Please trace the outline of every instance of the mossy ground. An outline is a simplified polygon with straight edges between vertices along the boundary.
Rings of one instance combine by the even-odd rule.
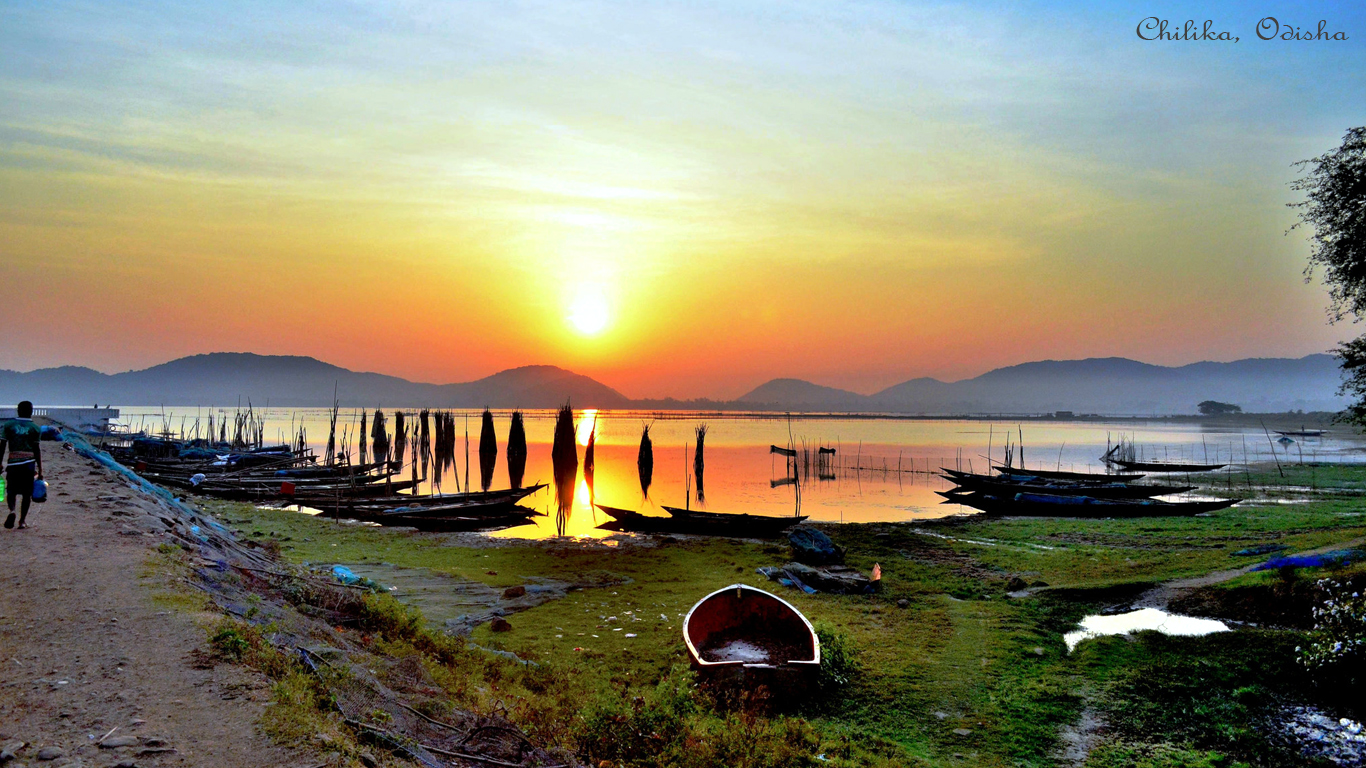
[[[1366,506],[1354,493],[1366,485],[1366,468],[1310,468],[1316,490],[1306,503],[1265,503],[1194,518],[1117,520],[973,519],[934,525],[871,524],[826,527],[861,570],[880,562],[886,588],[870,596],[782,594],[810,617],[847,635],[860,669],[839,697],[805,706],[788,719],[765,720],[763,743],[801,745],[767,760],[733,758],[735,764],[1040,766],[1056,764],[1059,728],[1078,719],[1085,690],[1112,726],[1088,760],[1091,766],[1293,765],[1303,761],[1267,740],[1264,717],[1277,702],[1313,700],[1314,686],[1293,662],[1298,630],[1244,630],[1201,638],[1170,638],[1154,634],[1088,641],[1069,655],[1061,638],[1085,614],[1133,596],[1149,584],[1240,567],[1258,560],[1235,552],[1273,542],[1299,551],[1366,537]],[[566,704],[538,700],[545,694],[585,703],[603,697],[657,696],[686,659],[679,631],[681,617],[698,597],[732,582],[779,589],[754,573],[757,567],[785,562],[785,550],[771,544],[695,538],[652,548],[586,548],[507,545],[488,547],[457,546],[458,539],[339,524],[290,512],[228,503],[205,505],[247,538],[275,540],[289,560],[328,563],[384,563],[429,569],[506,588],[534,576],[569,579],[602,571],[630,580],[622,586],[585,589],[511,617],[513,630],[495,635],[482,626],[472,638],[482,646],[508,650],[556,672],[555,686],[519,686],[520,704],[552,719]],[[1005,583],[1013,576],[1050,586],[1025,598],[1007,597]],[[1255,584],[1274,577],[1254,574],[1233,584]],[[1292,492],[1260,489],[1256,495],[1283,497]]]

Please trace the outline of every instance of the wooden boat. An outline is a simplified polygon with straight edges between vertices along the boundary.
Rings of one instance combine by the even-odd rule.
[[[943,476],[959,485],[962,489],[979,491],[1001,495],[1007,495],[1025,491],[1047,494],[1117,499],[1138,499],[1183,493],[1194,490],[1196,486],[1152,485],[1138,485],[1126,483],[1097,484],[1045,479],[1026,476],[995,476],[974,474],[945,469]]]
[[[228,500],[273,501],[296,501],[299,496],[309,500],[317,500],[338,497],[350,497],[371,494],[385,494],[391,490],[404,490],[412,487],[414,483],[410,480],[399,480],[389,484],[367,485],[319,485],[297,486],[290,490],[290,481],[280,482],[269,485],[246,485],[203,483],[188,489],[197,494]]]
[[[1078,472],[1017,468],[994,464],[993,469],[1002,475],[1025,476],[1071,481],[1107,483],[1112,482],[1131,482],[1142,478],[1144,474],[1117,474],[1083,473]]]
[[[453,532],[502,529],[531,523],[532,518],[543,514],[520,506],[494,513],[481,515],[461,515],[457,514],[437,516],[421,515],[385,515],[367,520],[386,526],[411,527],[424,532]]]
[[[1118,459],[1108,459],[1114,464],[1128,470],[1149,473],[1193,473],[1214,471],[1223,468],[1227,464],[1204,464],[1158,461],[1147,462]]]
[[[467,516],[506,510],[514,506],[537,489],[518,489],[504,491],[468,498],[457,495],[439,503],[415,503],[403,502],[399,504],[387,503],[381,504],[363,503],[351,505],[348,513],[376,518],[393,516],[406,517],[426,517]]]
[[[749,690],[765,687],[776,697],[799,695],[814,683],[821,661],[820,642],[810,622],[792,605],[773,594],[742,584],[733,584],[705,596],[692,607],[684,618],[682,632],[692,665],[703,683]]]
[[[1303,437],[1307,438],[1316,437],[1320,437],[1325,434],[1328,430],[1316,430],[1303,429],[1299,430],[1285,431],[1274,430],[1275,434],[1288,437]]]
[[[349,510],[358,509],[364,512],[370,512],[401,507],[411,509],[429,509],[459,505],[495,503],[514,504],[546,487],[545,483],[525,488],[451,494],[395,495],[376,498],[346,498],[334,499],[324,495],[311,497],[318,504],[309,504],[316,508]]]
[[[1190,516],[1229,507],[1235,504],[1236,500],[1169,502],[1150,499],[1102,499],[1080,496],[1065,496],[1031,493],[1003,494],[999,495],[974,491],[936,492],[951,502],[975,508],[991,515],[1012,516],[1111,518]]]
[[[805,520],[808,516],[777,517],[757,515],[701,512],[669,507],[663,508],[670,513],[668,517],[644,515],[636,511],[595,504],[598,508],[615,520],[599,528],[645,533],[676,533],[744,538],[775,538],[788,528]]]

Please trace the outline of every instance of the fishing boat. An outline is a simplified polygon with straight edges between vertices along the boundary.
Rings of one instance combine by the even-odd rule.
[[[795,607],[773,594],[742,584],[733,584],[705,596],[692,607],[684,618],[682,632],[692,665],[704,683],[753,690],[763,686],[776,696],[798,695],[811,686],[819,670],[821,658],[820,642],[812,625]]]
[[[459,494],[449,496],[440,501],[433,502],[430,497],[410,501],[375,503],[358,503],[347,506],[348,515],[378,519],[393,516],[412,517],[425,516],[430,517],[467,516],[500,511],[513,507],[523,499],[535,492],[538,488],[525,488],[464,496]]]
[[[1113,474],[1087,473],[1064,471],[1019,468],[1000,465],[994,465],[993,469],[1002,475],[1019,476],[1025,476],[1082,482],[1110,483],[1115,482],[1132,482],[1142,478],[1144,474]]]
[[[1107,460],[1126,470],[1150,473],[1193,473],[1214,471],[1223,468],[1227,464],[1204,464],[1160,461],[1137,461],[1113,458]]]
[[[1313,438],[1320,437],[1328,432],[1325,430],[1302,429],[1300,430],[1282,431],[1278,430],[1274,430],[1276,434],[1286,437],[1292,437]]]
[[[318,502],[309,506],[328,509],[349,509],[362,507],[369,512],[400,507],[409,508],[432,508],[463,504],[516,503],[548,486],[542,483],[525,488],[449,494],[427,494],[417,495],[397,494],[373,498],[333,498],[324,494],[313,494],[309,491],[296,491],[296,497]]]
[[[1169,502],[1153,499],[1104,499],[1082,496],[1070,496],[1036,493],[995,494],[976,491],[937,491],[950,502],[976,508],[990,515],[1013,516],[1111,518],[1189,516],[1226,508],[1235,504],[1237,500],[1220,500]]]
[[[1184,493],[1196,489],[1191,485],[1141,485],[1126,483],[1095,484],[1087,482],[1052,480],[1027,476],[989,476],[944,469],[943,477],[957,483],[962,489],[979,491],[1001,495],[1028,491],[1047,494],[1117,499],[1139,499]]]
[[[599,528],[644,533],[676,533],[744,538],[775,538],[787,529],[805,520],[807,516],[776,517],[759,515],[705,512],[663,506],[669,517],[645,515],[635,511],[598,504],[594,505],[614,520]]]
[[[516,506],[485,514],[410,515],[386,515],[367,520],[386,526],[411,527],[423,532],[454,532],[501,529],[530,524],[533,517],[542,516],[542,513],[526,508]]]

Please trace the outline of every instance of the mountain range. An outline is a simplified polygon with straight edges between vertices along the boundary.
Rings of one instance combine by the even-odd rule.
[[[510,369],[476,381],[450,384],[419,383],[383,374],[352,371],[308,357],[215,353],[182,358],[142,370],[107,375],[89,368],[71,366],[22,372],[0,370],[0,403],[28,399],[42,405],[120,404],[125,405],[232,405],[328,406],[335,391],[342,406],[549,408],[571,401],[577,408],[705,408],[848,412],[881,411],[928,415],[1074,412],[1079,414],[1158,415],[1195,413],[1199,401],[1215,400],[1237,404],[1248,412],[1339,411],[1347,401],[1336,393],[1342,378],[1337,359],[1325,353],[1298,358],[1255,358],[1224,363],[1204,362],[1170,368],[1117,358],[1033,362],[992,370],[978,377],[952,382],[917,377],[868,396],[792,378],[772,379],[733,401],[633,400],[595,379],[552,366],[528,366]]]
[[[1094,358],[1081,360],[1032,362],[993,370],[974,378],[950,383],[930,378],[912,379],[868,396],[791,379],[773,380],[740,397],[739,401],[767,408],[889,411],[928,414],[1040,413],[1063,411],[1094,414],[1164,415],[1196,412],[1199,401],[1214,400],[1236,404],[1248,412],[1335,411],[1344,407],[1347,401],[1336,394],[1343,377],[1336,358],[1322,353],[1297,359],[1255,358],[1223,363],[1203,362],[1177,367],[1152,365],[1123,358]]]

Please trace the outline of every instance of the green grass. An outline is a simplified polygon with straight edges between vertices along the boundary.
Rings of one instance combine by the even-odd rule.
[[[458,538],[343,525],[290,512],[227,503],[207,506],[246,538],[278,543],[284,556],[296,562],[384,563],[421,568],[506,588],[534,576],[572,580],[585,574],[607,574],[627,582],[617,586],[585,589],[511,617],[512,631],[496,634],[481,626],[471,638],[482,646],[511,651],[555,671],[554,683],[508,682],[512,706],[523,708],[533,731],[548,739],[567,728],[577,734],[606,733],[607,723],[656,730],[670,721],[685,734],[668,746],[726,764],[801,765],[824,753],[832,765],[916,764],[958,766],[1052,766],[1058,728],[1077,719],[1085,691],[1097,695],[1092,705],[1133,723],[1092,754],[1090,765],[1232,765],[1265,746],[1252,725],[1269,704],[1300,693],[1298,670],[1284,652],[1300,636],[1294,632],[1240,632],[1208,638],[1109,638],[1085,643],[1069,656],[1060,637],[1086,613],[1123,600],[1155,582],[1240,567],[1259,560],[1234,554],[1242,548],[1276,541],[1298,551],[1366,536],[1366,519],[1353,497],[1323,493],[1311,503],[1240,507],[1197,518],[1118,520],[980,520],[919,526],[949,538],[922,536],[909,525],[879,524],[826,527],[858,569],[882,564],[885,590],[869,597],[781,593],[812,619],[843,634],[857,665],[843,689],[784,717],[747,721],[732,713],[687,714],[667,693],[686,661],[680,634],[681,615],[702,595],[736,581],[778,591],[754,569],[786,561],[784,547],[723,540],[692,540],[651,549],[452,545]],[[1051,588],[1022,600],[1005,596],[1009,578],[1046,582]],[[595,723],[555,724],[565,706],[586,704]],[[474,706],[488,701],[452,677],[445,687]],[[1366,485],[1366,470],[1334,468],[1334,482]],[[1206,724],[1194,731],[1165,712],[1193,713]],[[751,734],[749,742],[722,739],[725,730]],[[744,753],[746,743],[767,745],[768,755]],[[618,754],[617,764],[647,764]],[[602,742],[603,756],[617,748]]]

